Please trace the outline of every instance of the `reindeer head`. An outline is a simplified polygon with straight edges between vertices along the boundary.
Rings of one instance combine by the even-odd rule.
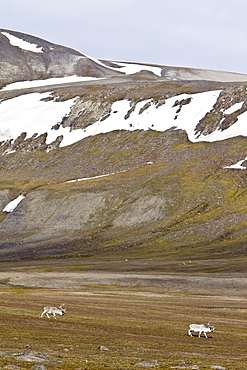
[[[59,308],[62,312],[62,314],[63,316],[66,312],[66,308],[64,308],[65,304],[61,304],[59,307]]]
[[[208,322],[208,326],[211,332],[215,331],[214,330],[214,326],[212,326],[211,327],[210,322]]]

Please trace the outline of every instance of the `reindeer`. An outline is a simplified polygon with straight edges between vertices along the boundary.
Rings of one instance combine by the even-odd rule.
[[[208,338],[207,334],[205,333],[209,332],[213,332],[214,330],[214,326],[210,326],[210,323],[208,323],[208,326],[207,326],[203,324],[199,325],[197,324],[193,324],[189,325],[188,335],[191,336],[192,336],[191,330],[192,331],[197,332],[200,334],[197,336],[201,337],[199,336],[203,333],[206,338]]]
[[[62,315],[64,315],[66,313],[66,309],[63,307],[66,305],[62,304],[59,307],[59,308],[49,306],[45,307],[44,308],[44,309],[40,317],[41,319],[45,313],[46,315],[50,320],[50,318],[49,313],[50,315],[51,313],[56,320],[56,316],[57,314]]]

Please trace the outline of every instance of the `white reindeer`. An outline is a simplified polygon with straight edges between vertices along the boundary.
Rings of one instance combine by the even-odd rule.
[[[191,336],[192,336],[191,330],[192,331],[197,332],[200,334],[197,336],[201,337],[199,336],[203,333],[206,338],[208,338],[206,333],[209,332],[213,332],[214,330],[214,326],[210,326],[210,323],[208,323],[208,326],[201,324],[203,325],[193,324],[189,325],[188,335]]]
[[[66,305],[62,304],[59,307],[59,308],[49,306],[45,307],[44,308],[44,309],[40,317],[41,319],[45,313],[46,315],[50,320],[50,318],[49,313],[50,315],[51,313],[56,320],[56,316],[57,314],[62,315],[64,315],[66,313],[66,309],[63,307]]]

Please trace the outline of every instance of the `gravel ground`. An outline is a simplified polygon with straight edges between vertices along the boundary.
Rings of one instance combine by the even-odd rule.
[[[14,272],[0,272],[0,287],[18,287],[16,286],[39,288],[68,289],[72,289],[76,290],[91,286],[101,286],[142,287],[152,287],[155,289],[160,289],[165,292],[179,294],[196,294],[228,296],[247,296],[247,276],[244,274],[185,274],[133,273],[125,272],[121,273],[92,271],[88,272]]]

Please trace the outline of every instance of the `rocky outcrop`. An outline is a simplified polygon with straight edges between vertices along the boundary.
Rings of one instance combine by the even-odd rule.
[[[222,131],[226,130],[230,127],[238,120],[238,116],[243,113],[247,111],[247,85],[238,85],[234,86],[228,87],[221,92],[217,101],[211,111],[207,113],[203,119],[201,119],[196,128],[196,133],[199,135],[208,135],[217,130]],[[236,108],[229,112],[229,109],[235,106]]]
[[[3,154],[9,154],[13,152],[20,151],[29,152],[39,150],[46,152],[57,149],[60,145],[63,138],[61,135],[57,137],[54,141],[48,144],[46,143],[47,137],[47,133],[46,133],[39,135],[35,134],[31,137],[30,138],[26,138],[27,135],[24,131],[22,134],[18,136],[15,140],[8,140],[2,143],[0,147],[0,153]]]

